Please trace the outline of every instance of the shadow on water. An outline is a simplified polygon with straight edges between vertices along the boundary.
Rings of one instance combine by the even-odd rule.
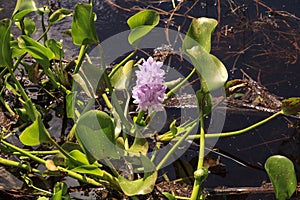
[[[103,1],[96,1],[94,9],[97,15],[96,27],[100,40],[103,41],[112,35],[128,30],[126,19],[136,12],[146,8],[157,10],[162,16],[160,26],[180,31],[185,33],[192,18],[204,16],[216,18],[220,22],[213,37],[212,52],[223,62],[229,71],[229,79],[242,78],[241,68],[251,77],[266,87],[271,93],[285,98],[300,95],[300,63],[299,59],[300,51],[300,16],[296,16],[300,8],[300,0],[283,1],[275,0],[262,1],[256,0],[232,0],[220,1],[216,0],[196,1],[175,1],[177,10],[174,14],[171,0],[163,0],[159,1],[153,0],[142,1],[132,0],[107,0]],[[206,188],[214,188],[220,186],[232,187],[253,186],[261,186],[264,181],[270,182],[266,173],[256,168],[263,168],[264,163],[269,156],[276,154],[285,155],[294,161],[298,179],[300,178],[299,126],[296,130],[297,120],[284,117],[280,117],[265,125],[240,136],[220,139],[215,147],[235,158],[239,159],[248,164],[246,167],[221,156],[220,161],[225,167],[225,176],[211,174],[205,184]],[[247,111],[233,112],[227,112],[226,120],[223,131],[236,130],[252,124],[268,116],[268,113],[258,112],[254,115]],[[9,17],[14,7],[14,1],[1,1],[0,6],[5,8],[0,14],[0,18]],[[62,21],[50,34],[58,39],[62,37],[61,32],[70,27],[70,21]],[[78,50],[73,46],[70,38],[64,36],[65,45],[72,50],[66,56],[75,56]],[[79,1],[61,0],[61,7],[71,8]],[[274,195],[260,196],[249,195],[247,199],[274,199]]]

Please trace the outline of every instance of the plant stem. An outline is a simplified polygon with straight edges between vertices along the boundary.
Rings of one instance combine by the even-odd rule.
[[[85,54],[89,46],[90,45],[82,45],[80,49],[79,55],[77,61],[74,71],[74,74],[78,73],[82,63],[85,56]]]
[[[141,121],[145,113],[144,109],[143,111],[142,109],[138,114],[138,115],[135,122],[137,124],[141,124]]]
[[[46,161],[38,157],[33,155],[29,152],[16,146],[9,143],[3,140],[1,140],[1,144],[2,143],[8,147],[16,151],[21,153],[21,154],[26,156],[33,160],[34,161],[39,162],[37,163],[44,164],[45,166],[46,162]]]
[[[205,134],[205,138],[210,138],[223,137],[227,137],[239,135],[243,133],[247,132],[259,126],[264,124],[269,121],[282,114],[283,114],[283,112],[282,110],[278,112],[265,119],[250,126],[243,129],[237,131],[233,131],[224,133],[215,133]],[[199,135],[192,135],[187,138],[189,139],[198,139],[200,138]]]
[[[200,136],[199,154],[197,169],[198,170],[203,168],[204,159],[205,147],[205,139],[204,122],[202,109],[200,109],[200,114],[199,112],[200,120],[200,133],[199,138]],[[196,178],[194,182],[194,184],[190,200],[197,200],[201,194],[201,186],[202,182],[201,182]]]
[[[196,70],[194,67],[193,69],[188,76],[185,76],[187,77],[183,79],[180,83],[170,90],[167,94],[167,98],[168,98],[174,93],[181,88],[196,71]]]
[[[0,156],[0,165],[11,166],[11,167],[15,167],[27,170],[29,170],[34,173],[42,174],[43,173],[39,170],[34,168],[32,168],[29,166],[25,164],[19,163],[21,162],[13,161],[8,159],[2,158]]]
[[[36,109],[33,104],[31,100],[28,96],[24,89],[16,77],[13,71],[9,65],[7,68],[8,69],[10,74],[19,90],[22,97],[26,104],[27,102],[29,106],[31,111],[33,111],[33,113],[32,113],[35,117],[36,119],[37,115],[35,111]]]
[[[68,176],[69,176],[85,183],[91,184],[97,186],[108,185],[112,185],[117,188],[118,188],[118,186],[117,182],[113,179],[111,175],[104,171],[103,170],[104,173],[103,178],[106,178],[110,181],[103,180],[99,180],[97,181],[84,175],[78,174],[79,173],[64,168],[60,166],[57,166],[58,170],[63,171],[61,172],[66,172]],[[24,155],[37,162],[44,165],[47,164],[45,160],[33,155],[29,152],[13,145],[1,139],[1,143],[14,150],[21,153],[23,155]],[[11,161],[6,159],[0,158],[0,164],[8,165],[9,166],[13,166],[26,169],[30,169],[29,165],[21,164],[19,162]],[[34,171],[32,172],[40,173],[42,173],[38,170],[33,169]]]
[[[136,53],[137,49],[131,53],[119,63],[115,66],[109,74],[108,77],[110,78],[117,72],[119,68],[125,64],[132,56]]]
[[[185,141],[185,140],[191,131],[196,127],[198,123],[197,124],[197,120],[195,120],[191,125],[190,127],[186,128],[186,133],[184,135],[180,136],[180,138],[172,147],[160,162],[157,166],[156,169],[157,171],[161,169],[163,165],[174,152],[183,141]]]

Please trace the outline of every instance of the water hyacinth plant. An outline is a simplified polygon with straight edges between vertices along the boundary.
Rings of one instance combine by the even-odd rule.
[[[107,188],[135,199],[152,192],[164,165],[184,142],[199,142],[199,153],[197,166],[194,170],[194,182],[192,191],[187,198],[168,193],[163,193],[167,199],[205,199],[207,195],[203,194],[203,185],[209,173],[204,161],[205,141],[210,138],[237,136],[261,125],[280,115],[295,116],[300,114],[300,101],[297,97],[284,100],[280,111],[259,122],[241,130],[225,133],[206,133],[204,118],[212,112],[211,91],[221,88],[226,84],[228,76],[226,68],[218,58],[211,54],[211,36],[217,25],[217,20],[204,17],[192,20],[182,45],[183,52],[190,60],[194,68],[186,78],[178,81],[168,92],[165,80],[166,73],[162,68],[163,64],[152,57],[142,57],[144,63],[140,64],[132,58],[137,52],[143,37],[159,24],[160,15],[154,10],[144,10],[130,17],[127,22],[131,31],[127,40],[135,49],[128,56],[108,70],[104,61],[101,45],[96,33],[93,9],[93,5],[81,3],[76,5],[73,12],[63,8],[54,11],[49,7],[37,8],[34,0],[18,0],[11,19],[0,19],[0,61],[2,85],[1,98],[2,107],[17,121],[11,126],[1,127],[0,144],[1,154],[0,165],[21,169],[23,179],[26,185],[39,193],[41,199],[49,198],[56,199],[71,199],[64,177],[70,177],[90,186]],[[200,80],[201,88],[197,93],[199,112],[198,118],[179,125],[174,121],[168,125],[169,130],[160,133],[154,133],[146,139],[142,131],[149,129],[149,121],[143,119],[151,118],[152,111],[162,111],[166,99],[180,88],[191,75],[196,73]],[[266,162],[266,169],[274,186],[277,199],[286,199],[292,196],[297,186],[293,165],[286,157],[276,156]],[[49,37],[48,33],[52,26],[67,17],[72,17],[72,27],[71,32],[73,43],[80,47],[78,58],[67,62],[63,58],[63,48],[61,43]],[[48,111],[58,106],[67,124],[66,134],[57,139],[51,134],[45,123]],[[43,107],[29,95],[23,83],[16,74],[21,71],[28,76],[29,82],[35,83],[54,99],[55,104],[47,104]],[[40,15],[43,32],[36,40],[32,36],[36,24],[26,16],[33,12]],[[100,63],[93,63],[87,53],[91,45],[98,45],[100,49]],[[128,87],[134,66],[138,65],[135,83],[131,94]],[[48,178],[55,176],[54,183],[39,187],[32,177],[36,177],[46,182]],[[136,120],[128,114],[131,98],[139,113]],[[4,90],[18,99],[17,103],[13,106],[4,99]],[[11,36],[12,22],[18,23],[22,33],[18,36]],[[118,94],[120,90],[128,96],[123,103],[119,103]],[[170,148],[162,157],[158,152],[169,144]],[[105,102],[103,106],[94,106],[100,98]],[[284,170],[290,172],[285,176],[279,176]],[[79,85],[82,90],[77,92],[74,85]],[[155,143],[149,143],[156,134]],[[28,55],[32,61],[25,62]],[[21,145],[13,144],[16,139]],[[195,130],[199,123],[199,130]]]

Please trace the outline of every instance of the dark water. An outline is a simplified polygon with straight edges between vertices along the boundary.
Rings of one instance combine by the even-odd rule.
[[[300,96],[300,64],[299,60],[300,50],[300,21],[299,17],[300,1],[296,0],[283,1],[277,0],[269,0],[264,2],[245,0],[236,1],[232,0],[222,1],[218,11],[218,1],[184,1],[176,14],[197,17],[205,16],[220,19],[220,23],[216,30],[213,38],[212,51],[227,67],[231,79],[244,77],[240,70],[241,68],[254,79],[260,81],[262,85],[266,86],[271,93],[284,97]],[[220,139],[215,146],[246,162],[258,167],[263,167],[264,163],[269,156],[277,154],[286,155],[294,161],[299,181],[300,164],[299,139],[294,128],[289,128],[291,124],[297,123],[294,119],[279,117],[271,122],[240,136]],[[95,10],[97,17],[96,25],[98,34],[101,41],[128,29],[126,21],[131,15],[144,8],[161,9],[168,12],[173,9],[171,1],[157,1],[114,0],[110,1],[95,1]],[[270,182],[265,172],[242,166],[230,160],[221,157],[221,162],[226,165],[226,177],[211,174],[206,183],[206,187],[226,186],[230,187],[245,186],[260,186],[263,181]],[[238,114],[227,114],[226,122],[223,131],[237,130],[267,117],[268,113],[262,113],[258,115],[249,115],[246,111]],[[175,30],[180,27],[181,32],[185,33],[191,21],[189,17],[175,15],[168,27]],[[70,18],[54,28],[50,35],[56,38],[62,38],[61,32],[70,27]],[[15,2],[0,0],[0,6],[6,9],[0,13],[0,18],[9,17]],[[63,36],[65,46],[70,48],[65,57],[76,55],[78,48],[72,45],[70,38]],[[62,0],[60,5],[71,9],[78,1]],[[160,27],[166,26],[169,15],[161,15]],[[273,196],[263,197],[263,199],[273,199]],[[249,199],[257,199],[249,195]]]

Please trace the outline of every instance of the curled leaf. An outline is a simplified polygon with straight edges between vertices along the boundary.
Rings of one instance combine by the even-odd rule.
[[[292,115],[296,116],[294,115],[299,115],[300,113],[300,97],[290,97],[292,98],[284,99],[282,102],[282,109],[284,114],[288,116]]]

